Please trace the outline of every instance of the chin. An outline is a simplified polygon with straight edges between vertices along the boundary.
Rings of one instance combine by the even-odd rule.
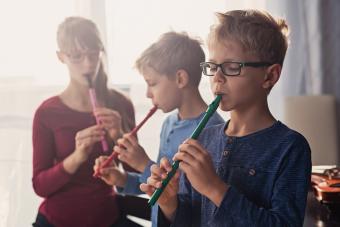
[[[219,106],[220,109],[225,112],[230,111],[232,109],[231,106],[230,106],[226,104],[221,102]]]

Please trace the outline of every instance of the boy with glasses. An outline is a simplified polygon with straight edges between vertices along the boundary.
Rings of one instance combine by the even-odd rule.
[[[302,135],[290,129],[272,116],[267,103],[267,97],[271,89],[279,79],[287,47],[287,26],[284,20],[276,20],[267,13],[254,10],[237,10],[217,15],[220,22],[212,26],[208,39],[209,61],[201,63],[204,75],[210,76],[213,94],[223,96],[219,107],[224,111],[230,111],[230,120],[224,125],[217,125],[204,130],[198,140],[186,140],[179,148],[173,159],[180,161],[179,168],[185,173],[186,179],[184,183],[187,187],[176,195],[178,175],[172,179],[158,200],[161,212],[159,224],[177,226],[302,226],[304,217],[308,187],[310,182],[311,164],[310,149],[307,141]],[[142,184],[140,188],[150,196],[156,188],[161,187],[161,181],[171,169],[170,163],[163,157],[160,166],[154,165],[147,184]],[[197,194],[201,196],[200,203],[197,203]]]
[[[198,40],[191,38],[185,33],[168,32],[162,35],[158,41],[145,50],[136,62],[136,67],[143,76],[147,84],[147,97],[151,99],[153,104],[166,113],[173,111],[164,121],[161,129],[159,154],[157,161],[159,163],[160,157],[165,157],[172,158],[177,151],[178,147],[184,140],[190,136],[204,115],[207,105],[202,98],[198,88],[201,78],[200,62],[205,61],[205,55]],[[118,140],[118,144],[114,147],[114,151],[119,154],[118,158],[122,161],[141,172],[141,174],[121,172],[112,162],[111,166],[101,171],[101,178],[108,184],[117,186],[118,191],[127,194],[142,194],[139,188],[140,183],[146,182],[146,178],[150,176],[150,166],[155,163],[148,156],[143,148],[139,144],[136,137],[128,133]],[[225,122],[216,112],[208,122],[208,125],[222,124]],[[152,225],[157,227],[157,205],[152,209]],[[101,157],[96,160],[95,170],[107,158]]]

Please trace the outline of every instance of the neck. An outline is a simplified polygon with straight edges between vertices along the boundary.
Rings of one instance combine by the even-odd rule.
[[[225,132],[227,136],[244,136],[269,127],[275,123],[276,119],[272,115],[269,109],[267,101],[261,104],[258,104],[248,107],[243,110],[231,110],[231,116],[230,121],[228,127]]]
[[[180,106],[178,109],[179,118],[182,120],[187,119],[194,118],[198,116],[207,109],[207,105],[201,96],[199,92],[198,88],[189,88],[185,90],[184,89]]]
[[[80,111],[92,112],[92,108],[91,101],[89,95],[89,87],[83,85],[77,84],[75,84],[71,82],[67,87],[60,95],[61,100],[68,106],[73,109]]]

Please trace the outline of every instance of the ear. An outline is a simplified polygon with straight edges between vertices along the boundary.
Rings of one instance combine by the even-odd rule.
[[[183,88],[187,86],[189,82],[189,76],[187,72],[185,70],[181,69],[176,72],[176,83],[178,87],[179,88]]]
[[[270,66],[266,69],[266,72],[262,86],[264,87],[262,88],[270,89],[276,84],[280,77],[281,71],[281,65],[279,64],[274,64]]]
[[[56,51],[57,56],[60,62],[65,63],[64,57],[65,57],[63,53],[59,51]]]

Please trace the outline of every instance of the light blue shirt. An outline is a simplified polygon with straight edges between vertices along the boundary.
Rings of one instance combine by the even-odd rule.
[[[189,138],[192,133],[199,123],[203,117],[205,112],[204,112],[195,118],[182,120],[178,118],[178,112],[176,111],[168,116],[163,123],[160,135],[160,143],[159,154],[157,159],[157,163],[160,163],[161,158],[165,157],[171,161],[173,157],[178,150],[179,145],[186,139]],[[124,188],[117,188],[118,192],[126,194],[132,194],[135,195],[144,193],[140,191],[139,186],[141,183],[145,183],[147,179],[151,174],[150,167],[154,162],[150,161],[142,174],[134,173],[128,173],[127,183]],[[208,122],[206,127],[223,123],[224,121],[218,113],[214,113]],[[152,226],[157,226],[157,220],[158,206],[157,204],[152,207]],[[182,175],[180,179],[180,182],[179,193],[183,187],[184,179]]]

